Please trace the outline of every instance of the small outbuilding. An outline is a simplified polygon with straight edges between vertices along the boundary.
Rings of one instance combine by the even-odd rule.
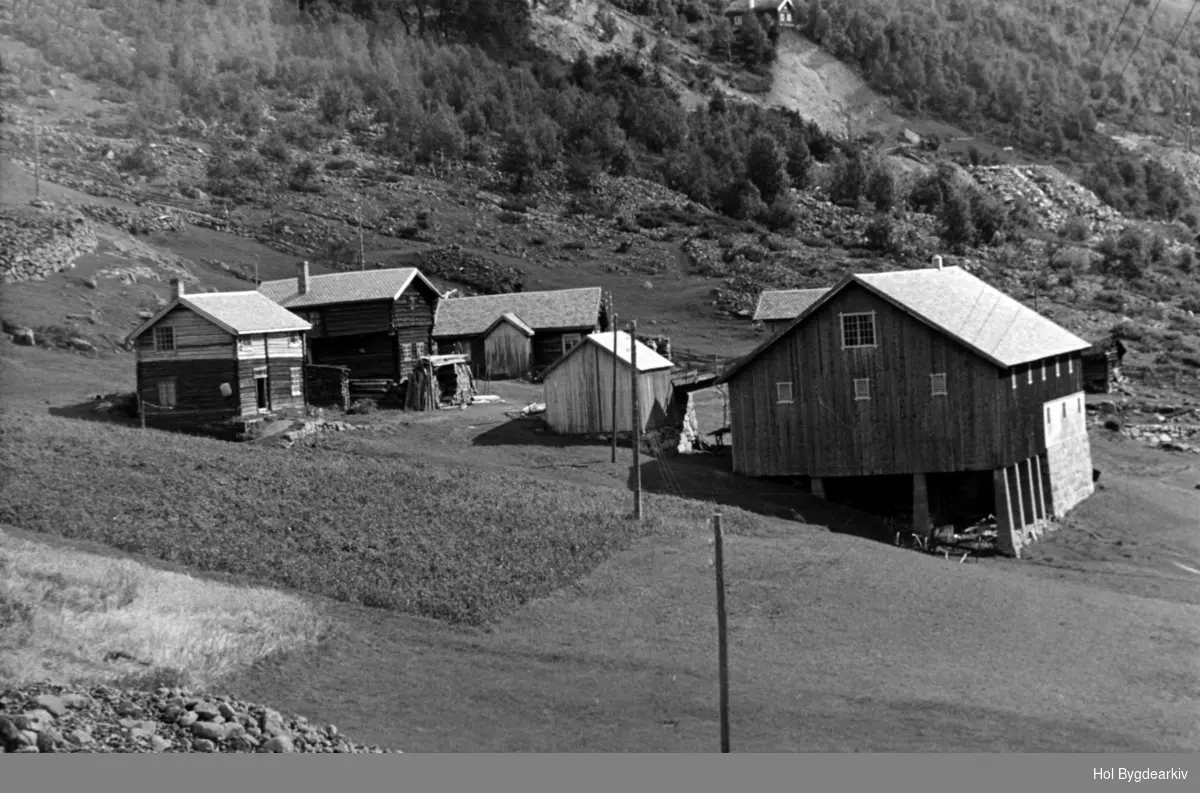
[[[1110,336],[1093,342],[1082,354],[1083,380],[1084,390],[1088,393],[1110,393],[1119,386],[1123,378],[1121,368],[1126,348],[1120,337]]]
[[[598,434],[614,432],[613,409],[614,332],[597,332],[585,337],[584,342],[570,350],[549,366],[543,374],[546,425],[551,431],[563,434]],[[638,394],[643,432],[667,426],[676,420],[672,379],[673,363],[643,343],[637,341]],[[632,385],[633,381],[631,337],[626,332],[615,333],[617,419],[615,429],[618,433],[632,431]]]
[[[496,319],[483,335],[483,342],[485,365],[483,370],[491,379],[517,379],[528,375],[531,370],[532,362],[534,330],[513,312],[506,312]]]

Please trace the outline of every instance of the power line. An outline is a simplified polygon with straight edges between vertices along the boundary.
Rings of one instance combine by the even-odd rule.
[[[1127,4],[1116,26],[1113,30],[1099,64],[1101,70],[1109,52],[1116,39],[1121,27],[1133,4],[1133,0],[1128,0]]]
[[[1192,5],[1179,28],[1169,48],[1160,61],[1159,65],[1149,83],[1148,88],[1153,86],[1166,63],[1168,57],[1175,48],[1200,0],[1194,0]],[[1137,116],[1137,111],[1136,109],[1131,112],[1130,117],[1123,130],[1122,134],[1126,134],[1129,130]]]
[[[1146,32],[1150,29],[1153,19],[1163,0],[1157,0],[1156,4],[1132,49],[1129,59],[1117,77],[1118,84],[1123,77],[1126,71],[1132,63],[1134,59]]]

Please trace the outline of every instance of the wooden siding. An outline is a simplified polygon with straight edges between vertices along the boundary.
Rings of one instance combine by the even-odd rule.
[[[323,307],[324,336],[328,338],[352,335],[361,335],[389,331],[392,327],[392,300],[327,305]]]
[[[415,279],[392,305],[392,328],[425,328],[427,337],[432,332],[434,317],[438,296],[421,281]],[[428,339],[418,339],[418,341],[428,341]]]
[[[531,339],[509,322],[501,322],[484,340],[484,361],[483,371],[489,377],[495,379],[510,379],[522,377],[529,372],[532,349]]]
[[[283,358],[300,359],[305,358],[305,339],[303,333],[299,333],[300,343],[294,347],[288,344],[289,333],[275,333],[273,334],[255,334],[239,337],[237,348],[237,359],[242,360],[285,359]],[[250,347],[245,349],[242,344],[244,339],[249,339]]]
[[[159,361],[139,361],[136,367],[137,391],[142,400],[152,405],[159,405],[158,382],[171,379],[175,381],[176,403],[172,411],[163,411],[150,406],[146,416],[168,415],[182,419],[217,419],[236,416],[240,413],[237,395],[237,363],[230,357],[226,359]],[[221,383],[228,383],[233,391],[230,397],[222,396],[220,389]]]
[[[394,355],[396,363],[396,377],[403,379],[411,375],[420,357],[429,353],[430,347],[427,336],[417,333],[404,334],[401,328],[394,338]]]
[[[595,331],[596,327],[570,330],[536,331],[533,341],[533,368],[538,369],[548,366],[563,355],[563,336],[577,334],[583,337]]]
[[[384,332],[366,335],[315,339],[310,340],[310,357],[313,364],[344,366],[351,369],[351,379],[380,378],[397,378],[397,360],[393,337]]]
[[[312,327],[306,332],[307,338],[319,338],[324,336],[324,310],[318,307],[316,308],[300,308],[292,310],[294,314],[309,322]]]
[[[593,344],[589,344],[551,371],[544,383],[544,398],[546,405],[546,424],[552,431],[565,434],[607,433],[612,431],[612,357]],[[644,430],[657,428],[669,423],[674,412],[672,404],[673,392],[669,368],[659,371],[642,373],[639,378],[639,405]],[[632,431],[631,415],[632,371],[628,364],[618,361],[617,374],[618,417],[617,432]]]
[[[265,368],[267,376],[269,396],[268,409],[272,411],[278,411],[291,408],[301,409],[306,405],[303,393],[299,396],[291,396],[291,369],[297,367],[304,368],[302,362],[292,359],[281,359],[268,362],[260,360],[240,360],[237,365],[238,392],[240,396],[240,411],[242,416],[258,415],[256,373]],[[304,377],[302,370],[301,380],[303,383]]]
[[[145,362],[158,361],[193,361],[213,359],[228,359],[234,356],[234,337],[223,329],[186,307],[177,306],[136,339],[136,360]],[[154,345],[155,328],[166,326],[174,328],[175,349],[171,351],[156,351]]]
[[[1081,390],[1081,373],[1077,354],[1072,374],[1064,362],[1056,378],[1051,360],[1044,382],[1037,364],[1033,384],[1027,383],[1027,367],[1018,369],[1018,389],[1012,390],[1010,375],[950,338],[915,319],[862,288],[852,285],[738,374],[729,384],[734,471],[750,475],[852,476],[995,469],[1045,451],[1042,411],[1044,402]],[[842,350],[839,313],[875,311],[877,348]],[[931,396],[930,374],[946,373],[947,396]],[[854,379],[870,378],[870,400],[854,400]],[[792,403],[776,404],[777,382],[791,382]]]

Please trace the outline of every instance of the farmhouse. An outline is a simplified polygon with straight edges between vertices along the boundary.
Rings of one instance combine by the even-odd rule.
[[[574,289],[515,293],[470,297],[458,297],[441,300],[437,308],[433,332],[439,352],[465,354],[470,357],[474,376],[498,379],[540,372],[583,340],[587,334],[600,330],[606,322],[599,286]]]
[[[311,325],[256,291],[186,294],[183,285],[175,280],[171,302],[126,337],[136,350],[137,393],[147,408],[145,415],[159,423],[199,423],[259,415],[289,408],[302,408],[306,405],[304,335]]]
[[[936,256],[934,268],[848,276],[809,306],[798,318],[728,370],[720,379],[728,385],[734,472],[752,476],[809,477],[814,494],[840,501],[864,494],[878,503],[890,494],[911,510],[914,533],[927,534],[933,526],[993,513],[997,517],[1000,549],[1014,555],[1044,528],[1049,517],[1060,517],[1093,492],[1092,465],[1084,411],[1081,354],[1089,344],[959,267],[944,267]]]
[[[352,378],[402,380],[407,377],[418,359],[430,351],[433,319],[440,293],[428,279],[415,268],[399,268],[310,275],[307,261],[298,265],[296,278],[265,282],[259,285],[260,293],[311,322],[308,355],[312,364],[348,367]]]
[[[591,334],[549,366],[543,373],[546,411],[544,417],[549,430],[562,434],[600,434],[614,431],[612,411],[613,405],[614,335],[611,331]],[[638,397],[643,431],[664,427],[675,419],[673,404],[672,362],[637,340]],[[632,399],[633,377],[630,334],[618,330],[616,344],[617,432],[632,432]]]
[[[726,8],[725,14],[733,26],[740,26],[747,14],[753,12],[765,23],[777,23],[782,26],[795,26],[797,17],[793,0],[733,0]]]
[[[814,302],[828,292],[829,288],[816,288],[818,289],[765,290],[760,295],[751,321],[761,322],[772,335],[787,326]]]

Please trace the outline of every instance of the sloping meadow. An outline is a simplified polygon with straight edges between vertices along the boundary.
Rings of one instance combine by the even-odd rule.
[[[193,567],[247,576],[259,584],[279,585],[344,600],[470,625],[480,625],[575,580],[636,539],[702,522],[705,512],[701,504],[672,500],[640,524],[629,519],[628,493],[475,468],[392,459],[380,460],[339,451],[316,457],[298,457],[282,449],[51,417],[7,414],[0,418],[0,520],[27,530],[95,541]]]

